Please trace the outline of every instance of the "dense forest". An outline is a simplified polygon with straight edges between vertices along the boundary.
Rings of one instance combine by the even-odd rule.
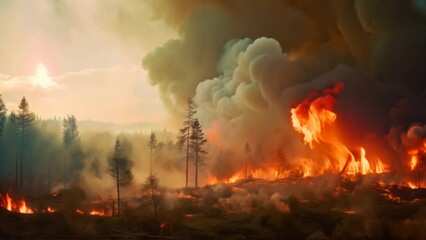
[[[116,124],[88,121],[79,122],[73,115],[63,118],[43,119],[37,116],[25,132],[25,136],[22,142],[23,172],[23,188],[26,193],[48,193],[68,186],[80,186],[89,193],[102,195],[113,183],[106,172],[107,160],[113,155],[115,138],[122,142],[124,153],[132,163],[132,170],[135,176],[134,181],[141,183],[149,173],[150,148],[148,144],[151,134],[155,134],[158,142],[152,154],[154,172],[160,175],[165,171],[183,175],[185,161],[184,155],[180,154],[177,144],[176,134],[164,129],[151,131],[134,131],[135,125],[122,125],[120,131],[120,125]],[[5,118],[2,136],[0,138],[0,188],[2,192],[17,188],[19,160],[21,156],[21,138],[20,131],[12,120],[12,113],[8,113]],[[66,121],[70,118],[74,118],[78,135],[73,143],[68,143],[66,139]],[[184,182],[175,184],[182,186]],[[114,125],[118,130],[113,131]],[[130,130],[125,129],[130,126]],[[165,184],[170,184],[165,180]]]

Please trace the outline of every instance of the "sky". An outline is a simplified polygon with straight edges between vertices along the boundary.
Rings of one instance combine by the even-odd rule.
[[[61,117],[71,114],[82,120],[108,121],[121,123],[132,122],[163,122],[166,117],[166,112],[155,88],[149,84],[146,71],[140,65],[144,56],[168,40],[176,37],[176,32],[162,22],[154,19],[151,8],[141,0],[137,8],[128,7],[118,1],[81,0],[63,1],[37,0],[19,1],[1,0],[0,8],[0,90],[8,110],[15,111],[23,95],[29,101],[30,109],[42,118]]]

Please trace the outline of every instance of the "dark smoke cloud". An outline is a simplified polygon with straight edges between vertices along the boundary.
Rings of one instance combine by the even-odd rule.
[[[180,27],[180,38],[170,41],[144,58],[143,65],[148,70],[153,85],[158,85],[164,102],[175,113],[181,112],[180,108],[185,102],[188,97],[192,97],[199,82],[217,75],[217,65],[225,45],[229,40],[249,37],[254,39],[260,37],[273,37],[279,40],[282,47],[288,51],[295,50],[302,47],[303,43],[311,41],[314,36],[309,30],[313,28],[312,23],[298,11],[278,1],[235,1],[226,6],[219,4],[207,4],[196,9],[188,15],[183,13],[184,22]],[[180,8],[175,9],[167,4],[171,3],[174,7],[173,2],[163,2],[165,10],[171,9],[176,10],[165,15],[170,16],[180,16]]]
[[[336,110],[338,117],[336,124],[343,142],[355,147],[367,145],[394,167],[399,169],[406,165],[402,160],[406,157],[401,144],[401,133],[407,130],[412,123],[426,123],[424,81],[426,74],[424,65],[426,54],[425,42],[426,38],[425,7],[420,1],[379,1],[359,0],[337,1],[234,1],[230,2],[214,1],[188,1],[180,5],[172,1],[156,1],[152,3],[155,16],[178,30],[179,38],[170,41],[147,56],[143,61],[143,65],[149,72],[152,84],[158,86],[164,102],[175,116],[181,115],[187,97],[193,97],[199,108],[198,116],[207,130],[207,135],[216,137],[210,139],[211,166],[216,175],[229,175],[241,168],[244,142],[262,145],[263,152],[269,157],[264,161],[272,161],[275,150],[283,147],[287,156],[297,162],[303,156],[315,158],[316,153],[306,148],[292,128],[289,114],[290,108],[301,102],[311,91],[319,91],[341,81],[345,86],[337,98]]]

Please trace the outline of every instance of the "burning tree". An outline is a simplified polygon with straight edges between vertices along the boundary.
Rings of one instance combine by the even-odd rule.
[[[67,151],[65,157],[64,164],[64,168],[65,172],[64,177],[65,178],[64,185],[65,185],[69,182],[68,176],[69,172],[67,159],[68,159],[71,147],[78,141],[79,137],[79,133],[77,123],[77,121],[74,115],[69,116],[69,114],[63,121],[63,142],[65,146]]]
[[[0,93],[0,136],[2,136],[3,132],[4,125],[6,120],[6,116],[7,110],[3,101],[2,96]]]
[[[131,170],[132,162],[128,158],[123,152],[121,144],[118,138],[115,140],[114,153],[112,157],[108,159],[106,171],[115,181],[117,193],[117,215],[120,215],[120,186],[124,186],[129,184],[132,181],[133,177]]]
[[[186,112],[186,119],[183,123],[184,127],[180,129],[181,136],[178,136],[179,145],[186,150],[186,176],[185,187],[188,187],[189,164],[190,150],[190,141],[191,135],[190,135],[195,113],[196,113],[195,107],[196,107],[192,99],[188,98],[187,102],[187,106],[185,110]]]
[[[25,98],[26,97],[23,97],[18,107],[17,113],[13,112],[11,114],[11,120],[12,122],[16,127],[20,133],[20,156],[19,165],[17,161],[16,175],[18,180],[17,183],[20,189],[23,190],[23,152],[24,142],[25,130],[31,127],[31,126],[35,119],[35,114],[29,111],[29,104]],[[18,164],[19,166],[19,175],[18,172]]]
[[[158,206],[159,202],[160,204],[161,198],[161,192],[159,188],[159,180],[156,176],[151,174],[146,180],[143,185],[141,190],[142,194],[142,199],[148,199],[149,205],[153,205],[154,214],[155,218],[158,218],[158,212],[157,214]]]
[[[194,158],[195,172],[195,186],[197,189],[198,185],[198,172],[199,166],[202,162],[201,158],[201,154],[207,154],[207,152],[203,149],[203,145],[208,141],[204,137],[204,133],[200,124],[198,120],[199,119],[194,119],[194,121],[192,125],[192,133],[190,137],[191,141],[190,146],[194,154],[195,160]]]
[[[277,178],[285,177],[283,176],[285,168],[285,163],[286,159],[283,151],[282,148],[279,148],[277,152],[278,164],[276,179]]]
[[[426,153],[422,152],[418,152],[416,158],[417,159],[416,164],[413,169],[414,179],[415,183],[419,189],[421,187],[421,183],[424,177],[424,174],[426,170]]]
[[[150,175],[152,175],[152,154],[153,150],[157,147],[158,143],[156,136],[154,133],[151,133],[149,143],[148,141],[148,145],[150,149]]]

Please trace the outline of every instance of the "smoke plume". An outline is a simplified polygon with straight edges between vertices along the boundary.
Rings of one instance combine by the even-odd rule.
[[[198,106],[197,116],[206,130],[210,145],[209,164],[213,175],[219,178],[227,178],[241,169],[244,162],[243,148],[245,143],[249,143],[266,157],[256,157],[254,165],[261,168],[276,160],[276,149],[283,149],[290,165],[300,165],[304,158],[321,159],[327,146],[322,146],[322,153],[309,149],[292,127],[289,113],[291,108],[300,103],[310,92],[321,91],[339,82],[345,86],[337,98],[335,109],[337,116],[335,127],[342,142],[354,149],[364,145],[371,158],[379,158],[395,170],[407,169],[405,145],[410,138],[401,134],[407,132],[412,124],[424,125],[426,118],[424,81],[426,74],[424,66],[426,50],[423,44],[426,36],[425,7],[417,1],[371,1],[363,0],[341,1],[293,1],[289,0],[249,1],[186,1],[178,4],[172,1],[154,1],[152,5],[155,16],[179,32],[179,37],[168,42],[151,53],[143,59],[143,67],[148,70],[151,84],[158,87],[163,101],[177,121],[181,121],[186,99],[192,96]]]

